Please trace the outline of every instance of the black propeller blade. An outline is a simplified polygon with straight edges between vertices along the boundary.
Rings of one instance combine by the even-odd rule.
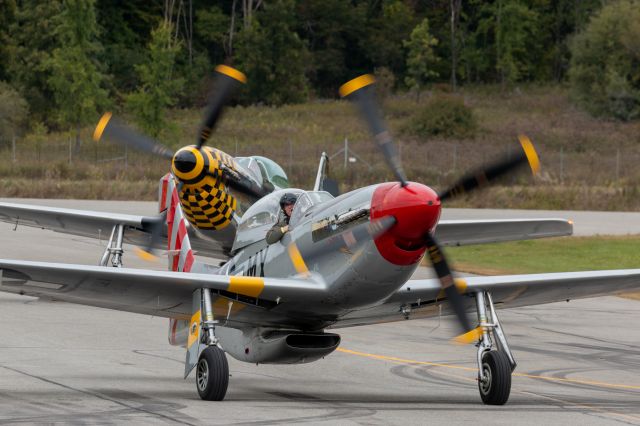
[[[156,247],[162,237],[162,233],[166,217],[166,211],[164,214],[151,218],[144,218],[142,222],[143,229],[150,234],[148,243],[144,248],[138,247],[135,248],[136,254],[141,258],[148,261],[155,261],[157,258],[154,253]]]
[[[340,96],[352,99],[359,107],[362,114],[369,125],[371,131],[374,136],[374,140],[381,151],[388,165],[392,170],[396,178],[404,188],[407,184],[407,179],[404,171],[402,167],[398,150],[384,122],[376,104],[373,87],[375,79],[372,75],[368,74],[356,78],[342,85],[339,90]]]
[[[483,187],[487,185],[496,179],[513,171],[526,164],[529,165],[534,175],[539,171],[540,165],[538,156],[529,138],[520,134],[519,139],[522,150],[510,158],[506,157],[499,161],[471,172],[463,177],[448,189],[439,194],[440,201],[443,201]]]
[[[473,328],[465,310],[463,297],[459,292],[445,257],[438,243],[430,233],[425,236],[427,252],[445,295],[451,306],[463,331],[462,335],[456,339],[463,342],[476,340],[479,329]]]
[[[225,65],[218,65],[215,70],[219,73],[215,84],[215,89],[208,104],[203,121],[200,127],[197,144],[199,150],[210,136],[212,131],[221,115],[224,106],[233,93],[241,84],[245,84],[247,80],[245,75],[241,72],[235,69]]]
[[[98,142],[104,136],[112,139],[118,144],[163,157],[169,159],[173,158],[173,151],[169,149],[152,139],[138,133],[114,117],[111,112],[107,112],[101,118],[95,129],[93,136],[94,141]]]

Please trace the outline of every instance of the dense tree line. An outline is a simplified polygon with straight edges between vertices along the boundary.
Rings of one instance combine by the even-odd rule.
[[[585,28],[593,14],[600,10],[607,0],[177,0],[151,1],[141,0],[5,0],[0,3],[0,79],[27,102],[31,120],[62,129],[78,128],[92,121],[106,107],[124,107],[150,126],[147,131],[158,133],[153,121],[162,122],[162,109],[169,106],[200,106],[205,100],[212,66],[224,62],[242,69],[249,77],[248,89],[243,92],[242,102],[262,102],[275,105],[301,101],[314,97],[335,97],[341,84],[359,74],[375,70],[397,88],[419,90],[436,81],[456,85],[474,83],[556,82],[566,80],[571,60],[570,47],[573,35]]]

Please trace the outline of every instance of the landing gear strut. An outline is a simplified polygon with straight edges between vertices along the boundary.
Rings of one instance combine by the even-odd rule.
[[[511,374],[517,365],[510,350],[495,310],[491,296],[488,292],[481,291],[476,293],[476,301],[479,324],[482,329],[482,336],[477,344],[478,350],[477,354],[478,370],[478,385],[481,398],[484,403],[490,405],[503,405],[508,401],[511,387]]]
[[[228,387],[229,375],[229,368],[225,353],[219,346],[219,342],[215,334],[215,326],[218,322],[214,320],[211,299],[211,290],[204,288],[194,292],[193,303],[195,313],[190,324],[190,332],[185,365],[185,379],[191,371],[196,366],[196,386],[201,399],[211,401],[219,401],[224,399]]]
[[[122,260],[123,250],[122,246],[124,233],[124,225],[118,224],[113,227],[109,241],[100,262],[99,266],[107,266],[110,258],[113,267],[123,267]]]

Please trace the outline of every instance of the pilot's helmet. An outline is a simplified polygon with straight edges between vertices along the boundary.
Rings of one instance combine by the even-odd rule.
[[[295,194],[291,193],[286,193],[281,197],[280,202],[280,206],[283,210],[286,205],[291,205],[295,204],[297,200],[297,196]]]

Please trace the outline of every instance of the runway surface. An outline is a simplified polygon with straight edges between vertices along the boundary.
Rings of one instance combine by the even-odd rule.
[[[339,350],[322,361],[304,365],[286,366],[250,365],[230,359],[231,378],[226,400],[218,404],[199,400],[193,379],[182,380],[184,351],[166,344],[168,320],[0,293],[0,424],[46,423],[139,424],[417,424],[640,424],[640,303],[615,296],[498,311],[519,366],[514,376],[511,397],[506,407],[482,406],[475,381],[474,346],[453,346],[447,342],[456,330],[448,320],[418,320],[338,330],[343,339]],[[19,226],[14,233],[12,225],[0,223],[0,258],[96,264],[103,249],[97,241]],[[40,204],[111,211],[153,214],[155,203],[50,201],[36,201]],[[640,216],[630,215],[628,232],[640,232]],[[128,255],[125,260],[127,266],[140,267],[148,265]],[[465,217],[474,217],[474,211],[465,211]],[[604,220],[601,213],[594,213],[596,220]],[[162,262],[153,268],[165,269]],[[475,212],[482,217],[488,211]]]

